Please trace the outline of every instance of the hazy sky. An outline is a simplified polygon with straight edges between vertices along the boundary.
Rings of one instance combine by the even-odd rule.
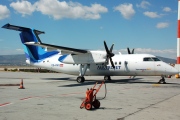
[[[116,53],[120,52],[127,53],[126,47],[135,48],[135,53],[147,53],[176,59],[177,27],[177,16],[178,0],[74,0],[70,1],[54,0],[0,0],[0,27],[7,23],[27,27],[33,28],[38,30],[45,31],[46,34],[40,35],[41,41],[45,43],[69,47],[84,49],[91,49],[104,50],[103,42],[105,39],[109,47],[114,43],[114,52]],[[19,36],[19,32],[0,28],[0,55],[15,54],[20,54],[24,53],[22,47]]]

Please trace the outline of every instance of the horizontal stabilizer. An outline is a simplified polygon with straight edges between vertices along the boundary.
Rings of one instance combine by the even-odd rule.
[[[28,28],[19,26],[12,25],[8,23],[9,24],[7,24],[1,27],[4,28],[18,31],[30,31],[32,29]],[[39,34],[44,34],[45,32],[37,30],[35,30],[35,34],[36,32],[39,36]]]

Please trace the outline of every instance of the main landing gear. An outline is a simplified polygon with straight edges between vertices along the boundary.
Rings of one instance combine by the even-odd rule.
[[[161,84],[161,83],[166,84],[164,76],[160,76],[162,77],[159,81],[158,83]]]
[[[84,76],[78,76],[76,80],[77,80],[78,83],[83,83],[85,80]],[[104,80],[107,81],[111,81],[111,76],[104,76]]]
[[[83,83],[85,80],[84,76],[88,67],[89,67],[89,64],[86,64],[82,65],[81,63],[79,73],[79,77],[76,78],[78,79],[76,79],[78,83]]]

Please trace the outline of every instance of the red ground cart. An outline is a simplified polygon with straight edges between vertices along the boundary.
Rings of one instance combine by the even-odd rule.
[[[98,83],[97,81],[93,88],[89,89],[87,89],[86,93],[86,97],[83,101],[80,107],[81,109],[85,107],[87,110],[91,110],[92,108],[92,106],[97,109],[100,107],[100,101],[96,99],[96,95],[100,89],[101,87],[104,83],[104,81],[102,81],[102,82],[96,90],[95,88]]]

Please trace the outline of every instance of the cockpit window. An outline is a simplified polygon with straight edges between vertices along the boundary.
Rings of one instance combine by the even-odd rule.
[[[149,57],[147,57],[142,60],[144,61],[153,61],[153,59]]]
[[[147,57],[142,59],[144,60],[142,61],[162,61],[158,59],[159,58],[153,57]]]
[[[155,57],[151,58],[155,61],[161,61],[161,60]]]

